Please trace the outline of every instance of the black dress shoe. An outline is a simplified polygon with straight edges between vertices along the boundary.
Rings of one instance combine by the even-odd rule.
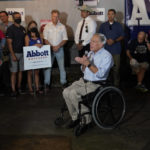
[[[79,120],[79,119],[75,120],[76,121],[71,120],[70,123],[65,127],[68,129],[74,128],[74,127],[78,125],[80,121]]]

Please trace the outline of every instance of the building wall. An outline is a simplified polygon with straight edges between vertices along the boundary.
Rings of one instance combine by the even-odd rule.
[[[80,19],[80,12],[75,4],[74,0],[19,0],[15,1],[11,0],[12,1],[6,0],[8,1],[2,0],[0,0],[0,10],[4,10],[6,8],[25,8],[26,20],[26,24],[31,20],[33,19],[34,20],[39,24],[41,19],[49,19],[50,17],[50,13],[52,9],[56,9],[60,10],[61,14],[61,19],[63,23],[67,25],[67,29],[70,37],[72,37],[76,28],[77,23]],[[99,0],[99,3],[97,7],[105,8],[107,13],[107,10],[110,8],[114,8],[118,11],[117,20],[119,20],[119,22],[123,22],[124,6],[124,0]]]
[[[0,10],[5,10],[5,8],[25,8],[26,21],[23,23],[25,27],[27,23],[28,24],[29,21],[34,20],[39,24],[41,19],[50,19],[50,13],[52,9],[58,9],[61,13],[61,22],[65,24],[66,25],[69,38],[70,42],[71,41],[75,38],[73,38],[74,34],[77,24],[81,18],[80,17],[80,12],[75,4],[74,0],[17,0],[11,1],[7,0],[7,1],[0,0]],[[106,14],[105,18],[107,19],[107,13],[108,9],[112,8],[116,9],[117,13],[117,19],[118,21],[123,23],[124,9],[124,0],[99,0],[98,6],[97,7],[101,8],[105,8]],[[71,64],[75,64],[74,58],[78,55],[75,44],[74,43],[71,47],[65,48],[68,50],[65,50],[65,56],[68,56],[66,57],[70,56],[70,62]],[[97,22],[98,25],[97,28],[98,29],[101,23],[102,22]]]

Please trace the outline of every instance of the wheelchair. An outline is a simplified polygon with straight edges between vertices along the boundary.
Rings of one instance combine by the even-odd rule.
[[[94,92],[89,93],[86,95],[82,96],[82,101],[80,101],[78,105],[79,109],[78,119],[80,120],[80,123],[75,127],[74,132],[75,136],[79,136],[82,134],[82,130],[86,124],[85,123],[85,115],[90,114],[93,122],[100,128],[103,129],[109,129],[107,130],[113,129],[119,125],[121,121],[122,121],[125,114],[126,105],[125,103],[125,99],[121,90],[115,87],[110,85],[111,84],[106,82],[108,81],[102,81],[100,84],[101,86],[97,88]],[[64,117],[63,113],[67,110],[64,106],[61,111],[61,116],[57,118],[56,117],[55,124],[56,126],[60,126],[63,125],[64,121]],[[83,113],[81,114],[82,105],[84,105],[89,108],[89,112]]]

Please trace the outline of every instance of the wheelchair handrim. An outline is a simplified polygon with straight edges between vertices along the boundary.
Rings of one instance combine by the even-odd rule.
[[[105,129],[112,129],[116,127],[121,121],[123,118],[125,114],[125,99],[122,92],[117,88],[112,86],[107,87],[103,88],[99,93],[98,92],[94,99],[92,106],[92,116],[94,121],[100,128]],[[108,91],[113,90],[115,90],[113,91],[118,92],[122,99],[123,104],[123,108],[122,112],[120,116],[120,118],[116,123],[111,126],[105,126],[105,127],[101,125],[97,118],[95,107],[96,109],[99,102],[98,100],[97,102],[97,98],[101,99],[98,97],[103,97],[105,93],[106,94]]]

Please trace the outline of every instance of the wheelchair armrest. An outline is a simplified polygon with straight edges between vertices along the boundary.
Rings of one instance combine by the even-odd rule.
[[[86,105],[87,106],[91,106],[95,96],[99,91],[101,87],[99,87],[94,91],[89,93],[83,96],[81,96],[82,100],[82,104]]]

